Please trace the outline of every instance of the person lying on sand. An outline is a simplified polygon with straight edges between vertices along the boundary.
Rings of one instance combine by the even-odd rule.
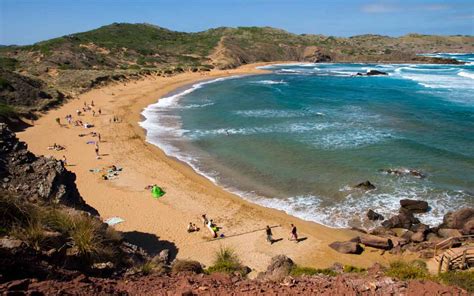
[[[65,149],[65,147],[57,144],[55,142],[52,146],[48,146],[47,150],[48,149],[49,150],[53,150],[60,151]]]

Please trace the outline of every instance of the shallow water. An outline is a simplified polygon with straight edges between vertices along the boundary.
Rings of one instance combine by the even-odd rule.
[[[140,124],[147,130],[147,140],[163,149],[168,154],[187,162],[199,172],[220,185],[248,199],[263,205],[284,210],[296,216],[335,227],[370,225],[364,215],[370,207],[386,215],[397,211],[400,198],[414,198],[427,200],[433,208],[428,214],[420,215],[421,220],[428,223],[438,223],[447,211],[474,203],[474,55],[448,55],[467,61],[467,65],[313,64],[278,65],[265,68],[273,70],[272,74],[221,79],[198,84],[184,91],[161,100],[144,111],[145,121]],[[400,167],[419,169],[428,176],[424,179],[387,175],[379,170]],[[367,179],[377,186],[376,190],[365,192],[353,190],[349,187]],[[353,77],[358,72],[365,72],[370,69],[388,72],[389,76]]]

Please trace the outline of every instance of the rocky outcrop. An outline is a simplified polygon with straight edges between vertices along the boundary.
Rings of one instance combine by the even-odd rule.
[[[384,219],[383,215],[382,215],[378,213],[377,213],[371,209],[369,209],[368,213],[367,211],[367,216],[369,220],[373,221],[380,220],[384,220]]]
[[[294,266],[294,262],[288,257],[284,255],[277,255],[271,259],[270,265],[269,265],[264,273],[259,274],[258,278],[274,281],[278,281],[289,275],[291,271]]]
[[[474,223],[474,208],[462,208],[462,209],[452,212],[446,214],[443,219],[443,223],[438,228],[443,228],[456,229],[460,230],[465,234],[470,234],[474,233],[473,225]]]
[[[363,249],[358,242],[354,242],[350,241],[342,242],[337,241],[332,243],[328,246],[340,253],[347,254],[361,254],[363,251]]]
[[[41,204],[61,204],[95,213],[96,213],[92,208],[88,207],[80,195],[75,184],[75,174],[65,169],[64,164],[54,158],[38,157],[28,151],[25,143],[19,141],[13,133],[7,128],[5,124],[0,124],[0,186],[6,191],[26,199],[30,202]]]
[[[382,226],[386,227],[387,228],[399,228],[410,229],[414,224],[418,224],[420,223],[419,219],[416,218],[411,211],[400,209],[400,213],[382,222]]]
[[[401,281],[384,276],[378,267],[369,269],[369,275],[352,274],[344,273],[333,277],[321,275],[298,277],[287,277],[280,281],[251,280],[233,275],[214,274],[208,275],[182,274],[170,276],[156,276],[155,274],[139,277],[107,279],[78,275],[69,281],[53,280],[39,281],[27,279],[0,284],[0,291],[5,291],[5,295],[148,295],[418,295],[422,294],[431,295],[470,295],[466,291],[454,286],[446,286],[428,280],[418,281],[420,280]]]
[[[354,188],[360,189],[363,190],[372,190],[376,189],[376,186],[371,183],[371,182],[367,180],[367,181],[362,182],[354,186]]]
[[[428,208],[428,203],[425,201],[419,200],[401,199],[400,202],[401,207],[405,209],[414,213],[424,213],[428,211],[429,207]]]

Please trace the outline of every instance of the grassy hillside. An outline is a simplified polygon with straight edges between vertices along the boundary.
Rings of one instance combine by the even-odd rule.
[[[41,110],[51,105],[38,96],[38,104],[34,104],[35,94],[51,93],[51,88],[71,96],[111,80],[121,80],[146,74],[169,75],[185,71],[208,71],[214,68],[232,68],[247,63],[277,61],[337,62],[388,62],[453,63],[455,60],[445,60],[418,56],[419,53],[438,52],[474,52],[474,36],[436,36],[412,34],[397,38],[378,35],[363,35],[346,38],[318,35],[294,34],[278,29],[267,27],[246,27],[230,28],[222,27],[195,33],[178,32],[148,24],[137,24],[115,23],[90,31],[72,34],[26,46],[10,46],[0,47],[0,75],[2,98],[0,103],[20,106],[22,110]],[[25,96],[22,85],[27,88],[27,103],[21,103]],[[25,76],[24,80],[18,75]]]

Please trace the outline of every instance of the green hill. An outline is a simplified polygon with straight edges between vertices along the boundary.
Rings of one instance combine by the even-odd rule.
[[[474,36],[439,36],[412,34],[396,38],[378,35],[362,35],[345,38],[329,36],[304,34],[300,35],[269,27],[244,27],[232,28],[222,27],[195,33],[178,32],[148,24],[113,23],[90,31],[72,34],[26,46],[0,46],[0,64],[2,85],[13,85],[15,81],[8,81],[13,77],[20,82],[18,75],[27,76],[22,81],[39,80],[42,89],[53,88],[67,95],[73,95],[110,80],[121,80],[130,77],[153,72],[159,75],[169,75],[185,71],[208,71],[214,68],[226,69],[249,63],[279,61],[332,62],[398,62],[421,63],[457,63],[453,60],[423,57],[416,54],[436,52],[474,52]],[[25,110],[19,92],[11,93],[13,88],[1,88],[0,104],[19,103],[20,109]],[[32,105],[33,97],[28,97],[28,106]],[[37,92],[30,90],[26,93],[33,95],[43,90]]]

